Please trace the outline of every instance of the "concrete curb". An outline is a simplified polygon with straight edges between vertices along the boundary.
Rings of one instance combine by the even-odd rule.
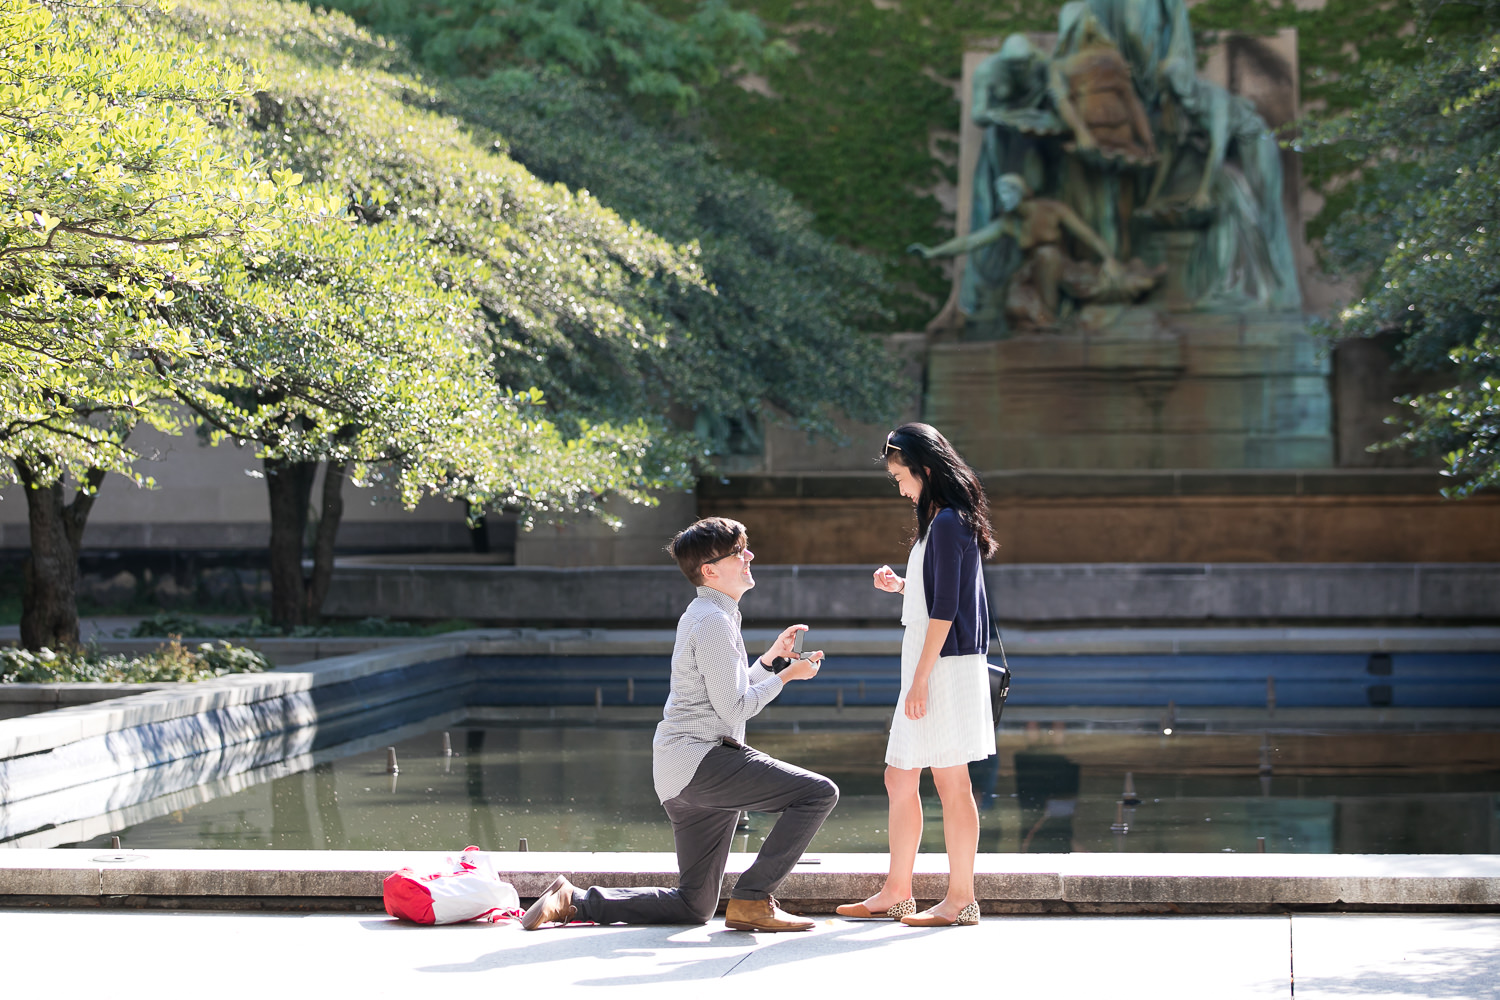
[[[1500,911],[1500,857],[1485,855],[1228,855],[1214,854],[988,855],[979,858],[975,884],[986,913],[1256,913],[1300,910],[1421,911]],[[438,867],[445,856],[431,852],[145,850],[140,852],[52,849],[11,851],[0,856],[0,906],[55,905],[146,906],[168,901],[175,907],[243,909],[290,908],[379,909],[382,879],[397,867]],[[665,853],[494,853],[497,866],[524,899],[536,897],[559,871],[581,886],[676,885],[675,857]],[[885,855],[828,854],[806,857],[777,892],[805,912],[828,913],[837,904],[870,895],[884,878]],[[947,882],[942,856],[920,856],[915,888],[919,900],[939,899]],[[755,855],[732,853],[723,888],[726,894]]]

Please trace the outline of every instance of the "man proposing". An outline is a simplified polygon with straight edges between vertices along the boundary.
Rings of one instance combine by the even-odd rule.
[[[751,866],[739,878],[726,908],[726,927],[750,931],[805,931],[815,924],[782,911],[771,893],[792,869],[838,800],[838,787],[828,778],[783,762],[744,745],[745,724],[779,694],[787,682],[810,679],[818,673],[822,652],[814,652],[774,673],[769,666],[775,657],[790,658],[799,624],[785,629],[761,658],[749,662],[740,629],[739,598],[754,586],[746,527],[728,518],[708,517],[677,533],[667,550],[698,592],[680,619],[671,664],[670,692],[652,745],[655,788],[672,824],[680,872],[678,888],[577,888],[560,874],[523,916],[522,927],[531,931],[548,922],[590,921],[595,923],[706,924],[716,910],[732,841],[742,810],[781,814]]]

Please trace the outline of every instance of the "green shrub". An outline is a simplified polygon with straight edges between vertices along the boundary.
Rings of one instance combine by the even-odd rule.
[[[0,648],[0,683],[124,682],[129,683],[196,682],[235,673],[257,673],[271,669],[268,661],[258,652],[224,642],[185,647],[175,635],[169,643],[146,655],[104,654],[92,649],[55,651],[46,648],[33,652],[20,648]]]
[[[127,634],[132,638],[143,638],[181,636],[196,638],[221,638],[280,637],[286,634],[280,627],[264,622],[257,615],[246,621],[230,623],[217,623],[205,622],[196,616],[175,611],[160,611],[139,621]]]
[[[225,623],[205,622],[194,616],[171,611],[161,611],[140,621],[128,632],[132,638],[182,636],[198,638],[313,638],[347,636],[378,637],[420,637],[473,628],[475,623],[460,618],[425,624],[406,621],[394,621],[380,616],[368,617],[355,621],[335,621],[319,625],[297,626],[286,629],[264,621],[257,616],[244,621]]]

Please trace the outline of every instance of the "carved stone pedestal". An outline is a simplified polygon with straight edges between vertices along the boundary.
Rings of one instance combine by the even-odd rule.
[[[971,465],[979,469],[1258,469],[1325,468],[1333,464],[1334,448],[1327,363],[1299,315],[1172,313],[1144,307],[1094,307],[1065,331],[992,341],[934,344],[929,352],[924,417],[945,432]]]

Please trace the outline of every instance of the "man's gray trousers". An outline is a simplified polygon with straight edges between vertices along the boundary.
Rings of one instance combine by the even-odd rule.
[[[838,788],[829,778],[778,760],[749,747],[727,742],[712,747],[681,794],[663,803],[673,827],[679,870],[679,888],[591,888],[572,897],[577,920],[601,923],[678,924],[705,923],[717,910],[724,873],[741,811],[781,814],[752,864],[739,878],[731,898],[750,900],[767,899],[793,867],[838,801]]]

